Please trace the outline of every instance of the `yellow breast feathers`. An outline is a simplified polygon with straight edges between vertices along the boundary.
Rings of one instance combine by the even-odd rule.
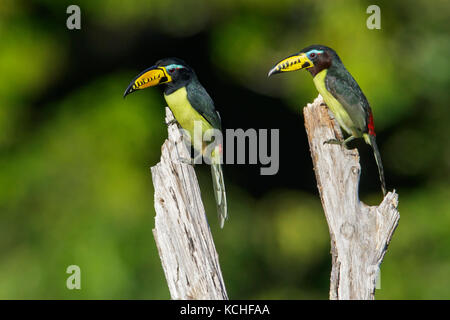
[[[348,114],[344,108],[338,100],[326,89],[325,79],[327,72],[326,68],[316,75],[313,79],[313,81],[318,91],[321,95],[329,108],[332,112],[341,127],[350,135],[355,134],[355,130],[351,129],[354,127],[353,122]]]
[[[200,126],[202,135],[206,131],[213,128],[206,119],[195,110],[190,103],[187,97],[186,87],[183,87],[168,95],[164,95],[166,101],[174,116],[183,129],[187,130],[191,136],[191,140],[194,135],[194,130],[195,124],[197,121],[197,126]]]

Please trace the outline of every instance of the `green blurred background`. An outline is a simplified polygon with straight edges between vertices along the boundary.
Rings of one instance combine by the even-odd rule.
[[[168,299],[169,294],[151,231],[154,224],[153,189],[149,167],[157,163],[166,133],[162,92],[150,88],[122,100],[122,94],[133,77],[162,57],[179,56],[194,68],[221,113],[224,128],[280,128],[280,172],[274,176],[259,176],[259,165],[225,165],[230,218],[222,231],[217,224],[208,166],[196,167],[229,296],[234,299],[327,299],[331,264],[329,234],[317,192],[300,108],[317,96],[310,75],[303,71],[267,79],[266,74],[275,61],[316,42],[334,48],[362,88],[372,106],[389,189],[399,192],[401,220],[381,268],[381,289],[376,292],[377,299],[450,299],[450,199],[449,96],[450,42],[448,26],[450,7],[448,1],[398,1],[381,4],[381,30],[366,29],[367,7],[377,1],[221,0],[100,1],[0,0],[0,299]],[[373,154],[361,141],[354,144],[362,155],[361,199],[374,206],[382,199]],[[66,268],[73,263],[81,267],[82,290],[66,289]],[[81,30],[66,29],[66,7],[77,3],[81,9]]]

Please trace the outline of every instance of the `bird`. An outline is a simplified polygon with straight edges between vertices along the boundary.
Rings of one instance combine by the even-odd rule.
[[[228,218],[226,194],[223,173],[221,162],[222,150],[222,142],[214,140],[217,144],[207,143],[212,137],[207,133],[215,130],[219,130],[221,135],[221,116],[215,108],[213,100],[199,81],[195,71],[181,59],[173,57],[159,60],[152,66],[146,69],[136,76],[129,84],[124,93],[124,98],[131,93],[135,92],[142,89],[159,85],[163,86],[163,94],[168,106],[174,115],[175,121],[180,125],[182,129],[186,130],[189,134],[191,144],[201,157],[209,157],[215,198],[220,227],[223,228],[225,222]],[[195,132],[195,128],[201,128],[201,137]],[[195,164],[195,158],[187,160],[188,163]],[[183,162],[186,163],[186,159],[179,159]],[[200,138],[205,136],[205,140]],[[197,140],[197,136],[201,141]]]
[[[376,141],[376,135],[372,111],[368,101],[357,82],[346,68],[337,54],[332,48],[322,45],[312,45],[303,49],[299,52],[291,55],[283,59],[274,65],[268,73],[268,77],[278,73],[289,72],[304,69],[308,70],[313,77],[313,81],[317,90],[332,113],[340,126],[350,136],[345,139],[331,139],[324,142],[324,144],[338,144],[347,147],[347,143],[356,138],[363,138],[366,143],[372,147],[375,159],[377,164],[383,195],[386,196],[386,186],[383,167],[379,150]]]

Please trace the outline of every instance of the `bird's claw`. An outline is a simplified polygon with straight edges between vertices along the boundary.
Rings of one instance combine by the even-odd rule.
[[[173,125],[174,124],[178,124],[177,120],[175,119],[173,119],[167,122],[165,122],[167,126]]]
[[[195,166],[195,160],[190,158],[187,158],[179,157],[178,160],[180,163],[190,165]]]
[[[344,139],[331,139],[324,141],[323,145],[328,144],[336,144],[344,147],[348,149],[349,149],[348,144],[351,141],[355,139],[355,137],[353,136],[348,137],[350,138]]]
[[[334,139],[330,139],[323,142],[324,146],[326,144],[331,144],[344,145],[345,143],[345,141],[344,140]]]

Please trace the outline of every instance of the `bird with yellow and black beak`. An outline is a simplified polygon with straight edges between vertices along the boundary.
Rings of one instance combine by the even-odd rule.
[[[372,147],[378,168],[383,194],[386,195],[386,190],[384,174],[381,158],[377,145],[372,112],[369,104],[358,84],[347,70],[336,52],[331,48],[321,45],[312,45],[278,62],[269,72],[268,77],[274,74],[304,69],[308,70],[313,77],[313,82],[327,105],[334,115],[339,124],[349,135],[348,139],[342,140],[333,139],[323,142],[344,145],[353,139],[363,137],[366,143]]]
[[[213,101],[205,89],[200,83],[193,69],[180,59],[176,58],[166,58],[156,62],[156,64],[140,73],[129,85],[125,91],[124,97],[133,92],[142,89],[158,85],[162,85],[164,90],[164,97],[176,120],[181,127],[189,133],[191,140],[198,136],[194,132],[194,128],[201,128],[201,137],[202,141],[205,133],[212,129],[221,130],[221,121],[219,113],[216,110]],[[216,201],[220,227],[223,228],[224,222],[228,218],[227,211],[227,204],[223,174],[221,163],[222,145],[220,144],[214,147],[210,154],[206,155],[208,143],[201,141],[199,144],[194,141],[190,141],[194,147],[201,155],[209,157],[213,181],[214,192]]]

